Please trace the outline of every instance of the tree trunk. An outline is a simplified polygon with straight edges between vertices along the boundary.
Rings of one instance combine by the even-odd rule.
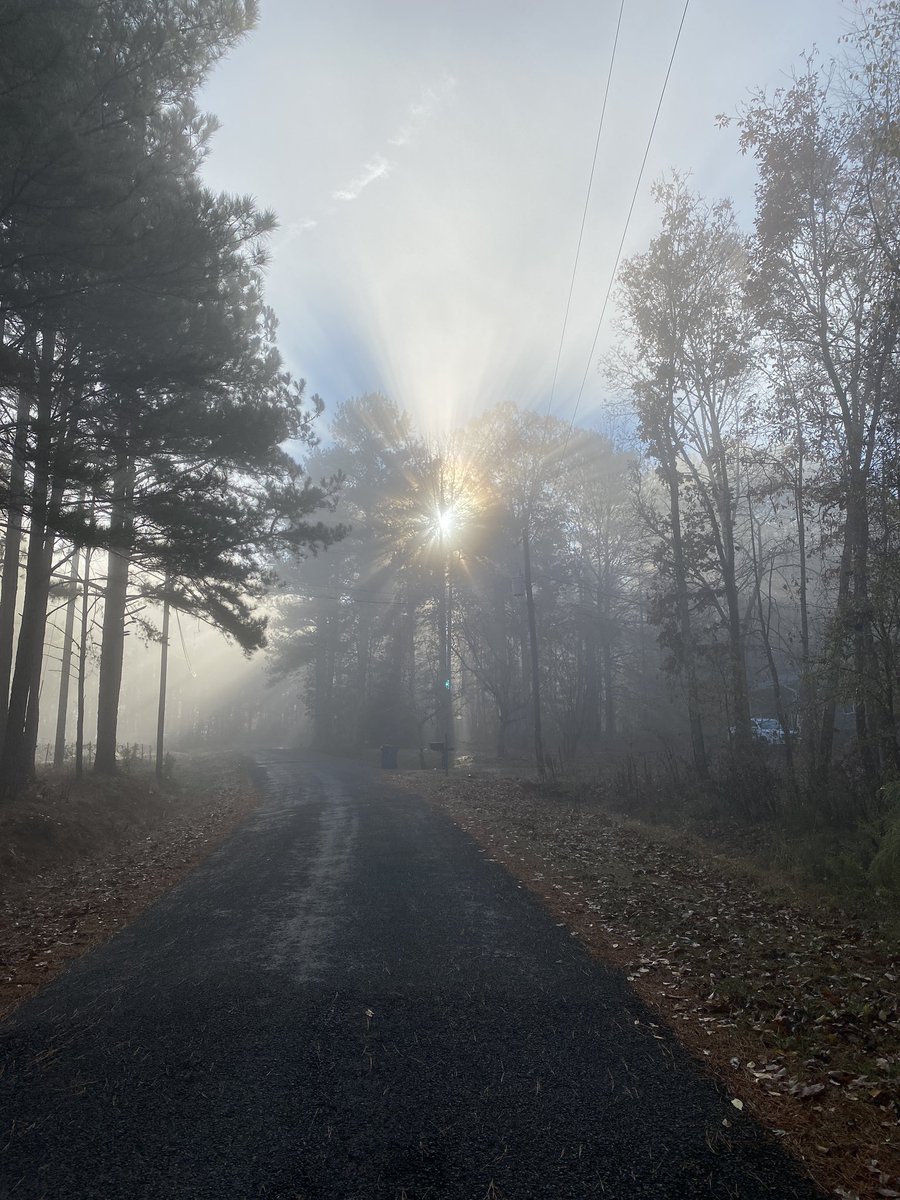
[[[749,527],[754,575],[754,587],[760,630],[772,685],[776,714],[784,733],[786,761],[788,772],[792,782],[794,777],[793,762],[793,742],[789,723],[784,705],[780,678],[771,643],[770,621],[766,615],[762,597],[762,534],[760,529],[754,529],[753,507],[752,502],[748,499]],[[771,580],[770,582],[770,608],[771,606]],[[760,540],[757,546],[757,533]]]
[[[327,749],[331,747],[332,727],[333,657],[330,644],[332,636],[331,623],[326,612],[320,611],[316,621],[316,650],[315,657],[313,729],[317,749]]]
[[[615,662],[609,637],[608,635],[602,646],[602,654],[604,689],[605,721],[605,736],[611,742],[617,736],[617,717],[615,675]]]
[[[74,627],[78,594],[77,584],[79,555],[77,549],[73,551],[69,575],[70,594],[66,601],[65,620],[61,658],[59,690],[57,704],[57,717],[54,744],[53,764],[55,768],[61,767],[65,757],[66,736],[68,717],[70,678],[73,654]]]
[[[841,558],[836,611],[831,628],[822,688],[822,715],[819,736],[818,768],[820,772],[827,772],[831,764],[834,742],[838,690],[846,620],[845,616],[850,595],[851,545],[846,534]]]
[[[872,609],[868,591],[868,565],[869,531],[866,482],[861,467],[851,466],[846,513],[846,537],[849,548],[849,560],[851,579],[851,592],[847,615],[853,651],[856,735],[865,781],[869,791],[874,791],[879,782],[877,669],[872,626]]]
[[[65,621],[63,633],[63,644],[61,649],[60,680],[57,701],[57,715],[54,742],[53,764],[55,768],[61,767],[65,759],[66,738],[68,723],[70,681],[74,651],[74,628],[79,591],[78,584],[78,567],[79,553],[76,548],[71,560],[69,581],[71,592],[66,601],[65,610]]]
[[[677,468],[673,448],[665,465],[669,494],[672,538],[673,571],[676,590],[679,628],[682,646],[683,665],[687,688],[688,711],[694,766],[700,779],[708,779],[709,773],[702,724],[687,584],[687,574],[681,526],[680,503]]]
[[[369,676],[371,618],[367,605],[360,605],[357,632],[357,660],[355,744],[357,749],[361,749],[367,741]]]
[[[809,611],[808,606],[808,579],[805,516],[804,446],[801,424],[798,417],[797,424],[797,442],[798,460],[794,483],[794,508],[798,534],[799,578],[799,604],[801,651],[799,697],[801,747],[808,771],[811,777],[816,769],[818,745],[814,735],[815,717],[815,686],[810,655]]]
[[[530,646],[534,745],[536,763],[539,777],[544,778],[545,768],[541,718],[540,675],[535,611],[532,584],[529,537],[529,531],[527,525],[523,530],[523,541],[526,603],[528,619],[529,642]]]
[[[117,768],[116,759],[117,724],[123,665],[127,592],[134,522],[133,503],[135,469],[125,420],[120,422],[120,447],[118,451],[110,520],[107,580],[104,602],[99,680],[97,735],[93,770],[99,774],[114,774]]]
[[[45,567],[45,536],[48,518],[51,441],[52,378],[56,331],[45,329],[42,341],[35,424],[34,463],[30,500],[28,547],[24,598],[0,769],[0,796],[7,798],[17,795],[33,775],[34,763],[29,751],[27,736],[30,725],[28,718],[29,698],[39,676],[49,590],[49,571]]]
[[[10,461],[7,509],[7,521],[0,589],[0,752],[3,744],[9,707],[9,697],[13,658],[15,612],[18,590],[23,524],[23,512],[26,500],[25,469],[31,400],[31,393],[20,387],[16,417],[16,427]]]
[[[507,732],[509,720],[505,706],[499,702],[496,709],[497,719],[496,752],[497,758],[502,761],[506,758],[507,750]]]

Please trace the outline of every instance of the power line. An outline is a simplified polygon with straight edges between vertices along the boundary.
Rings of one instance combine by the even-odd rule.
[[[180,620],[179,610],[176,606],[174,609],[183,655],[189,672],[193,679],[197,679],[197,674],[193,669],[187,648]]]
[[[597,326],[584,372],[563,449],[564,454],[571,435],[601,328],[612,290],[649,154],[682,32],[690,1],[686,0],[683,9],[662,87],[626,218]]]
[[[561,333],[548,404],[547,415],[551,413],[569,315],[577,269],[589,205],[600,143],[604,122],[623,13],[625,0],[620,0],[620,4],[599,122],[586,194],[571,276]]]

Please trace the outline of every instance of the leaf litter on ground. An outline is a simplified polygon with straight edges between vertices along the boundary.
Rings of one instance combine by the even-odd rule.
[[[89,775],[79,784],[66,775],[46,775],[0,815],[0,1020],[61,972],[69,961],[113,936],[203,860],[259,801],[242,762],[233,755],[179,758],[175,781],[160,787],[150,771],[124,772],[110,781]]]
[[[637,992],[661,1014],[679,1039],[708,1065],[733,1096],[735,1109],[745,1106],[772,1129],[827,1191],[845,1198],[900,1195],[900,1148],[897,1137],[900,1103],[900,949],[890,932],[852,917],[824,899],[819,904],[762,875],[750,861],[683,833],[622,818],[598,805],[540,793],[531,780],[471,773],[446,779],[424,773],[406,776],[408,784],[439,804],[496,859],[543,900],[597,956],[622,969]]]

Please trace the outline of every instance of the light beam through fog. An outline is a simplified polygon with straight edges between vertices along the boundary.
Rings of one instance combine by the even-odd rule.
[[[504,398],[540,408],[548,399],[619,6],[572,1],[563,5],[350,3],[295,6],[284,0],[266,0],[256,33],[214,73],[203,99],[223,121],[206,171],[214,186],[253,193],[278,211],[282,227],[274,242],[268,295],[282,322],[281,342],[292,367],[333,406],[350,396],[381,389],[414,415],[419,427],[437,433]],[[699,191],[733,195],[747,220],[751,215],[753,165],[735,152],[735,134],[715,128],[715,114],[732,112],[754,87],[779,83],[803,48],[834,45],[848,14],[839,1],[752,5],[692,0],[624,253],[644,245],[654,222],[648,187],[665,169],[689,170]],[[590,348],[683,6],[659,1],[626,5],[554,404],[556,415],[569,417],[586,367],[589,375],[578,419],[590,421],[605,398]],[[604,349],[613,328],[609,311],[598,344]]]

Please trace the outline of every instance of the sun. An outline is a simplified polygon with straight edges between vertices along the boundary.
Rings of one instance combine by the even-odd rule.
[[[456,514],[451,506],[438,512],[436,520],[438,531],[444,537],[448,537],[453,531],[457,524]]]

